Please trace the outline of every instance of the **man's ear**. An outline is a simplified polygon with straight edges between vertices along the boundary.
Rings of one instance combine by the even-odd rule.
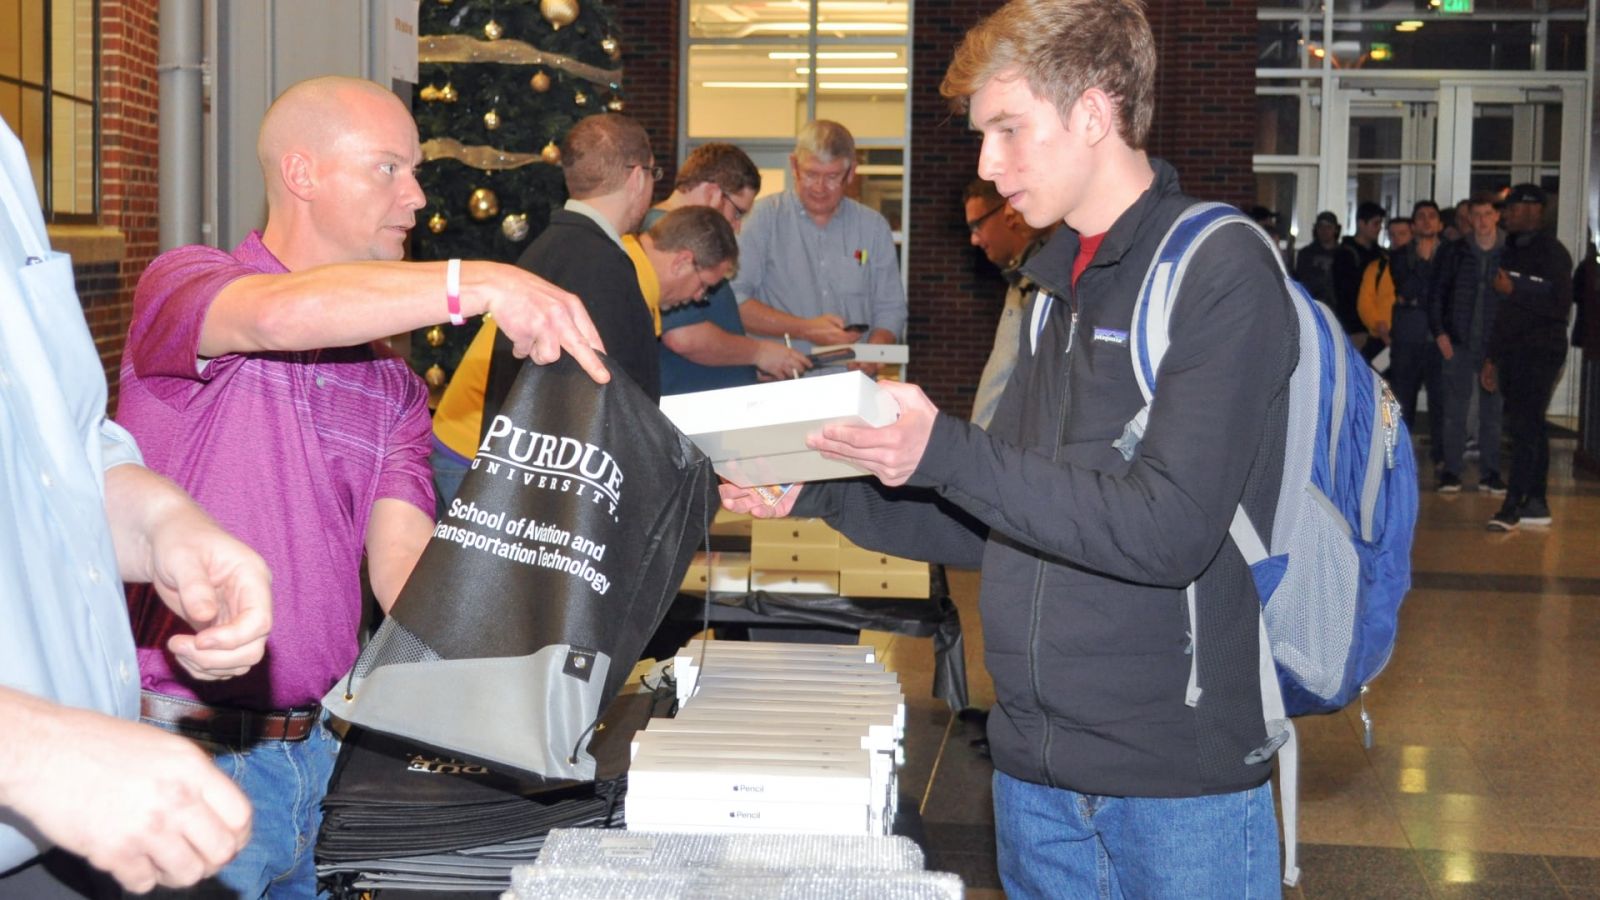
[[[311,160],[299,152],[292,152],[284,155],[280,160],[280,176],[287,190],[298,199],[303,201],[310,200],[315,191],[316,181]]]
[[[1084,135],[1086,142],[1091,146],[1097,145],[1100,141],[1117,132],[1116,117],[1117,113],[1116,104],[1102,88],[1092,87],[1085,90],[1075,105],[1075,113],[1085,130]]]
[[[675,277],[681,277],[694,269],[693,251],[686,249],[681,249],[672,252],[672,270]]]

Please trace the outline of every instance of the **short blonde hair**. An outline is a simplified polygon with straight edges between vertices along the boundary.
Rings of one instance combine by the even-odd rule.
[[[1147,141],[1153,116],[1156,51],[1142,0],[1012,0],[968,32],[946,72],[939,91],[961,112],[966,113],[970,97],[994,78],[1021,76],[1035,95],[1055,105],[1064,121],[1072,106],[1089,88],[1101,88],[1115,102],[1119,135],[1130,148],[1142,149]]]

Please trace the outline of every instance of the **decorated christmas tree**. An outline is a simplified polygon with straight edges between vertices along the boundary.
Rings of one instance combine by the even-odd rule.
[[[424,149],[420,180],[429,201],[413,233],[412,259],[484,259],[513,262],[566,200],[558,143],[572,124],[585,115],[623,109],[619,38],[605,8],[591,0],[421,0],[418,82],[413,108]],[[480,322],[459,328],[438,326],[413,333],[411,363],[436,391],[449,380]]]

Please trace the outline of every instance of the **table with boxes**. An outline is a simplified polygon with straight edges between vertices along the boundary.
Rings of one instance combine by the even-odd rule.
[[[800,626],[855,630],[875,630],[931,639],[935,663],[934,694],[958,710],[967,704],[965,665],[959,615],[948,595],[942,568],[858,547],[819,518],[757,519],[722,511],[710,528],[709,549],[697,554],[686,573],[679,598],[670,614],[681,621],[762,628]]]

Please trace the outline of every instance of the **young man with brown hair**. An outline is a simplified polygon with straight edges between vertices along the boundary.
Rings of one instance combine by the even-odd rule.
[[[1008,897],[1228,897],[1277,895],[1279,849],[1258,669],[1260,603],[1249,570],[1227,532],[1237,509],[1270,522],[1281,476],[1290,376],[1297,362],[1297,321],[1270,247],[1243,226],[1222,228],[1195,248],[1172,315],[1171,339],[1142,441],[1128,460],[1113,446],[1144,403],[1129,356],[1134,305],[1150,263],[1169,226],[1191,205],[1170,165],[1146,156],[1155,66],[1153,37],[1137,0],[1013,0],[968,34],[941,86],[984,135],[978,170],[1032,226],[1065,225],[1023,268],[1041,289],[1025,314],[1020,359],[988,432],[939,411],[916,386],[883,383],[902,409],[897,423],[882,428],[829,426],[809,445],[864,466],[882,483],[829,482],[791,489],[774,508],[744,489],[723,486],[726,506],[760,515],[821,515],[862,546],[982,569],[981,608],[988,665],[998,697],[988,720],[1000,872]]]

